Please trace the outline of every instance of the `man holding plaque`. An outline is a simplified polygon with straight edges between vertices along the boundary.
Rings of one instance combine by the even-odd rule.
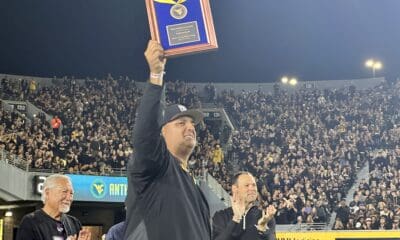
[[[164,106],[164,86],[163,77],[166,60],[163,49],[160,44],[155,41],[150,41],[145,52],[145,56],[150,68],[150,79],[145,89],[140,105],[137,110],[136,121],[133,134],[134,157],[128,162],[128,194],[126,199],[127,213],[125,234],[123,239],[130,240],[159,240],[163,239],[184,240],[206,240],[211,238],[211,228],[209,220],[209,207],[201,191],[187,171],[187,162],[196,144],[196,136],[195,125],[202,120],[203,114],[196,110],[188,110],[182,105]]]

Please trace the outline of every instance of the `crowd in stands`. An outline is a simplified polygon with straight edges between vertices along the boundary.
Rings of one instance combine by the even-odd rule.
[[[122,80],[118,82],[110,77],[102,80],[87,80],[79,84],[74,81],[58,81],[55,87],[43,87],[29,94],[27,99],[47,113],[53,115],[52,126],[44,118],[36,117],[31,126],[27,126],[25,131],[21,131],[25,135],[15,142],[15,148],[25,148],[25,158],[33,169],[41,168],[55,171],[66,170],[70,172],[103,173],[108,173],[115,169],[125,169],[127,157],[133,152],[129,142],[130,128],[139,96],[137,88],[125,85],[129,82]],[[62,131],[53,128],[56,115],[60,117]]]
[[[334,229],[361,230],[372,230],[376,229],[385,230],[391,229],[395,230],[399,230],[400,226],[399,222],[400,218],[400,160],[400,147],[396,146],[394,149],[380,150],[370,158],[370,165],[369,179],[362,179],[355,192],[352,200],[348,206],[343,202],[339,204],[338,213],[335,223]]]
[[[130,141],[130,130],[134,123],[135,111],[141,96],[141,90],[136,87],[135,83],[127,78],[114,79],[110,75],[105,79],[89,79],[79,82],[72,79],[53,79],[53,87],[43,87],[27,92],[23,95],[19,94],[25,84],[31,85],[27,80],[14,80],[2,79],[2,99],[22,100],[26,99],[53,117],[50,122],[46,121],[43,115],[35,117],[31,125],[21,124],[20,116],[13,113],[9,114],[2,110],[1,122],[3,127],[1,136],[8,136],[0,144],[7,151],[27,161],[31,169],[44,169],[52,171],[67,171],[71,173],[99,174],[109,174],[116,171],[125,170],[127,161],[133,151]],[[179,102],[191,107],[200,107],[200,103],[196,89],[178,81],[167,84],[167,102]],[[215,141],[203,125],[203,132],[209,135],[199,134],[200,141],[205,143]],[[202,159],[198,150],[198,154],[192,155],[192,162],[196,159]],[[200,167],[196,173],[200,175]]]
[[[360,91],[353,87],[337,90],[302,89],[291,94],[277,87],[272,94],[261,91],[244,91],[237,93],[227,90],[217,95],[214,85],[208,84],[206,101],[211,101],[227,111],[236,128],[232,135],[229,150],[224,157],[220,140],[204,124],[198,127],[199,143],[189,161],[189,166],[194,176],[202,176],[205,170],[214,176],[225,189],[229,191],[231,173],[228,169],[230,161],[238,160],[237,169],[249,171],[257,178],[261,205],[274,204],[277,208],[276,220],[278,224],[313,223],[323,223],[327,221],[331,212],[338,211],[334,229],[389,229],[399,227],[400,208],[397,198],[400,194],[399,141],[400,136],[398,87],[383,84],[373,89]],[[42,116],[36,116],[30,125],[25,124],[23,115],[2,111],[0,117],[0,135],[8,137],[0,139],[0,147],[26,160],[31,168],[91,174],[106,174],[125,169],[127,160],[134,150],[130,143],[130,130],[134,123],[134,114],[142,93],[133,81],[126,78],[115,79],[110,76],[104,79],[88,79],[79,82],[72,79],[54,80],[55,86],[37,88],[36,84],[22,80],[17,83],[5,80],[1,82],[3,98],[28,100],[52,116],[58,116],[62,122],[60,130],[55,131],[53,125]],[[167,84],[167,102],[178,102],[190,107],[201,107],[199,89],[178,81]],[[370,178],[361,184],[349,206],[343,201],[347,192],[354,182],[357,171],[368,162],[370,165]],[[376,156],[378,148],[387,153]],[[19,86],[10,87],[11,83]]]
[[[399,120],[399,91],[398,86],[384,84],[372,89],[358,92],[354,87],[338,90],[328,90],[304,89],[291,94],[278,88],[270,95],[260,91],[242,91],[239,95],[227,90],[218,96],[217,103],[228,111],[237,128],[232,139],[232,155],[238,159],[242,169],[250,172],[259,178],[258,184],[263,202],[275,204],[278,209],[276,219],[278,224],[305,223],[321,223],[327,220],[331,211],[336,210],[354,181],[358,169],[374,159],[371,155],[378,149],[392,149],[398,144]],[[391,171],[391,189],[400,189],[399,166],[396,156],[387,161],[396,164],[387,169],[379,169],[384,172]],[[398,228],[399,201],[390,205],[384,198],[384,204],[394,213],[386,220],[388,228],[393,222]],[[400,195],[392,193],[387,196]],[[387,188],[380,191],[389,191]],[[220,178],[225,178],[222,173]]]

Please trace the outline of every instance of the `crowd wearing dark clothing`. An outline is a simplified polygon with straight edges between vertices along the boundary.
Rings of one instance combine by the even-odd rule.
[[[277,207],[276,224],[327,222],[331,211],[337,210],[344,229],[350,229],[367,223],[366,219],[371,218],[372,226],[378,222],[387,229],[398,225],[399,207],[398,199],[400,186],[399,159],[398,147],[400,138],[399,86],[384,83],[371,89],[361,90],[351,87],[335,90],[301,89],[291,94],[278,88],[271,94],[260,91],[244,91],[237,93],[227,90],[217,95],[214,86],[208,86],[208,99],[226,110],[236,128],[231,139],[231,148],[225,156],[232,156],[217,164],[212,161],[215,146],[222,143],[204,126],[200,126],[198,135],[199,143],[189,161],[189,167],[195,176],[201,176],[204,169],[214,176],[225,189],[229,191],[230,175],[227,161],[238,160],[240,169],[249,171],[257,178],[263,204],[273,204]],[[29,127],[25,126],[23,117],[2,112],[2,135],[9,136],[8,141],[1,144],[2,148],[28,160],[33,168],[44,168],[96,174],[109,173],[118,169],[126,169],[127,158],[135,151],[129,141],[130,130],[141,93],[134,83],[123,78],[114,80],[110,75],[107,79],[95,79],[73,84],[66,81],[59,81],[57,86],[25,91],[26,98],[49,114],[61,116],[63,130],[60,136],[55,136],[49,123],[37,117]],[[342,200],[354,182],[357,171],[368,162],[371,166],[370,177],[357,192],[355,197],[370,201],[378,197],[383,199],[372,204],[375,210],[362,211],[361,223],[351,208],[357,207],[363,209],[363,203],[356,201],[353,206],[342,206]],[[167,84],[167,99],[171,102],[178,101],[190,106],[201,106],[198,90],[181,82]],[[379,149],[385,149],[387,156],[372,156]],[[15,89],[8,86],[9,82],[5,80],[1,89]],[[8,91],[8,95],[17,96],[19,92]],[[387,217],[383,220],[379,211],[383,211]],[[366,208],[371,208],[371,203],[364,203]],[[391,213],[386,215],[385,206]],[[12,130],[15,134],[8,135]]]
[[[400,229],[399,219],[400,221],[400,189],[400,169],[399,165],[400,151],[399,145],[395,149],[387,150],[380,150],[371,157],[369,167],[370,165],[369,179],[363,179],[356,190],[352,200],[347,206],[344,202],[339,205],[337,212],[338,213],[334,228],[335,229],[360,230],[387,230],[391,229],[396,230]]]
[[[47,169],[72,172],[83,172],[91,174],[110,173],[117,170],[125,170],[127,161],[133,150],[129,141],[130,131],[133,121],[129,115],[134,113],[140,96],[140,92],[131,81],[127,82],[122,79],[118,82],[111,77],[101,80],[92,80],[88,79],[79,84],[71,84],[66,81],[58,81],[55,87],[43,87],[28,96],[29,100],[47,113],[60,117],[59,124],[62,120],[62,133],[58,135],[60,124],[51,125],[42,118],[35,117],[32,126],[23,126],[21,130],[22,137],[25,141],[21,144],[16,145],[25,147],[24,156],[32,168]],[[31,145],[38,148],[38,152],[31,152]]]
[[[226,108],[238,130],[233,134],[231,155],[238,160],[241,169],[246,170],[257,176],[262,198],[268,204],[275,204],[277,208],[276,220],[278,224],[327,222],[330,213],[346,195],[348,189],[354,182],[357,171],[370,159],[370,153],[382,147],[395,146],[391,140],[399,141],[395,134],[390,133],[399,122],[398,99],[399,87],[383,84],[372,89],[359,91],[352,87],[336,90],[301,89],[292,94],[276,88],[274,93],[268,94],[261,91],[246,91],[236,94],[232,91],[225,91],[218,96],[217,103]],[[222,166],[214,166],[213,171],[224,187],[228,186],[229,178],[223,171],[217,171]]]

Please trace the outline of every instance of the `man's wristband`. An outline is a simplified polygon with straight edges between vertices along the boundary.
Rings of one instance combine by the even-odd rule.
[[[160,73],[155,73],[151,72],[150,74],[150,78],[155,79],[157,79],[162,80],[165,73],[164,71]]]

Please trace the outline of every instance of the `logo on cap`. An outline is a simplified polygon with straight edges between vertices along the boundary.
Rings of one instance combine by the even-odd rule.
[[[187,111],[187,108],[185,106],[181,105],[177,105],[181,112]]]

